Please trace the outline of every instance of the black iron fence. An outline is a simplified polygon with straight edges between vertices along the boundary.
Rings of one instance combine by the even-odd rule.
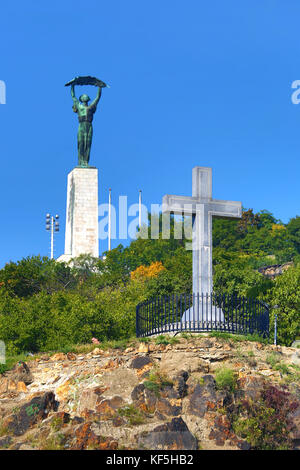
[[[202,294],[180,294],[182,295],[162,296],[148,300],[139,304],[136,309],[136,333],[137,337],[142,337],[160,334],[171,333],[176,333],[182,331],[200,332],[211,331],[218,331],[241,334],[258,334],[264,337],[269,337],[269,308],[267,304],[256,299],[241,297],[234,295]]]

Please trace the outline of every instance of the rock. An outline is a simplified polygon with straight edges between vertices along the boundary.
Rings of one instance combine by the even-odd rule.
[[[26,393],[27,392],[27,388],[24,382],[21,381],[17,383],[17,392],[22,392]]]
[[[277,375],[278,376],[278,374],[275,373],[277,372],[269,369],[262,369],[259,371],[261,375],[268,377]],[[280,373],[279,375],[280,376]]]
[[[264,378],[257,376],[249,375],[238,379],[237,383],[241,393],[245,398],[250,399],[254,401],[257,401],[260,397],[265,384],[266,383]]]
[[[9,447],[12,442],[12,437],[10,436],[6,436],[2,438],[0,438],[0,449],[1,449],[5,448],[4,449]]]
[[[153,365],[153,361],[147,356],[136,356],[132,361],[130,365],[130,368],[136,369],[137,373],[139,377],[144,376],[146,372],[147,372],[151,369]]]
[[[77,410],[80,415],[86,410],[95,410],[96,406],[102,399],[102,394],[109,388],[107,387],[103,387],[97,386],[99,387],[90,388],[83,390],[80,396]]]
[[[188,372],[184,371],[180,371],[173,379],[173,388],[177,393],[178,398],[183,398],[187,393],[188,387],[186,383],[189,376]]]
[[[174,418],[169,422],[162,425],[158,426],[151,431],[141,433],[138,437],[138,446],[139,448],[155,450],[197,450],[197,440],[189,430],[186,424],[181,417],[177,418]]]
[[[139,379],[136,373],[133,369],[120,367],[116,369],[104,371],[101,379],[103,383],[107,384],[109,386],[109,390],[110,396],[116,395],[121,396],[124,400],[128,400],[130,396],[132,389],[139,383]]]
[[[53,410],[56,411],[57,407],[57,402],[55,401],[55,397],[52,392],[48,392],[43,395],[35,397],[30,401],[21,406],[20,410],[12,415],[8,416],[3,422],[3,428],[7,429],[8,433],[17,436],[24,434],[29,428],[38,422],[43,420],[48,416],[49,412]]]
[[[70,352],[68,353],[67,354],[67,359],[71,361],[75,361],[77,357],[76,354],[75,354],[71,352]]]
[[[116,414],[116,410],[119,408],[124,406],[125,404],[124,400],[120,397],[119,396],[115,396],[111,399],[104,399],[95,407],[96,411],[96,413],[100,415],[99,416],[101,420],[107,420],[113,418]]]
[[[162,415],[165,416],[178,416],[181,412],[181,406],[171,405],[171,404],[167,399],[159,397],[156,402],[156,411]]]
[[[163,397],[163,390],[159,395],[150,390],[145,387],[144,384],[140,384],[134,388],[131,394],[132,401],[135,407],[140,409],[144,413],[153,415],[156,413],[159,419],[164,419],[165,416],[178,416],[181,412],[181,401],[176,399],[173,403],[165,397],[169,394],[169,386],[167,392]]]
[[[220,351],[213,351],[215,352],[201,353],[201,358],[210,362],[220,361],[224,361],[232,357],[232,353],[228,352]]]
[[[54,355],[50,357],[50,361],[55,362],[63,361],[67,359],[67,356],[65,354],[61,353],[58,353],[54,354]]]
[[[133,389],[131,396],[134,402],[134,405],[138,408],[143,412],[147,414],[154,414],[156,410],[157,398],[158,398],[156,394],[148,389],[142,384],[139,385]]]
[[[197,360],[197,371],[195,372],[201,372],[206,373],[206,374],[210,372],[210,362],[207,360],[205,360],[201,358]]]
[[[6,378],[0,376],[0,395],[1,395],[7,392],[8,388],[8,384],[9,380]]]
[[[118,442],[111,437],[107,437],[97,436],[91,428],[91,423],[88,422],[83,424],[78,427],[75,433],[75,443],[71,446],[71,450],[83,450],[87,449],[102,450],[116,450],[118,447]]]
[[[33,378],[31,373],[26,363],[22,361],[21,360],[14,368],[11,373],[10,378],[10,379],[16,383],[20,382],[24,382],[24,384],[28,385],[32,383],[33,382]]]
[[[142,398],[144,393],[145,387],[143,383],[139,384],[135,387],[134,388],[131,394],[131,397],[133,401],[140,401]]]
[[[95,348],[92,352],[92,354],[96,356],[99,355],[103,355],[104,351],[103,350],[99,348]]]
[[[67,424],[69,423],[71,419],[70,414],[63,411],[59,412],[57,412],[52,416],[50,421],[53,427],[57,426],[58,430],[65,424]]]
[[[300,366],[300,350],[297,350],[291,357],[290,359],[291,363],[295,365]]]
[[[201,340],[201,347],[208,348],[214,347],[213,346],[214,344],[212,340],[205,338]]]
[[[113,426],[118,427],[126,425],[126,421],[120,416],[115,416],[112,420],[112,422]]]
[[[152,360],[147,356],[136,356],[132,361],[130,365],[131,368],[136,369],[141,369],[145,367],[146,365],[151,364],[152,364]]]
[[[188,412],[193,415],[200,417],[204,416],[207,410],[214,409],[217,405],[217,399],[216,386],[214,378],[210,374],[202,377],[203,384],[197,384],[195,387],[193,392],[189,398]]]
[[[14,381],[6,378],[3,378],[0,383],[0,395],[5,394],[11,392],[18,393],[16,394],[23,392],[27,393],[27,388],[24,382],[21,381],[17,382]]]
[[[226,440],[231,440],[235,438],[235,436],[231,429],[231,424],[227,416],[225,415],[220,415],[215,418],[213,427],[209,435],[209,439],[214,439],[216,443],[216,445],[220,446],[224,446]]]
[[[46,361],[44,362],[49,361],[50,357],[49,355],[45,354],[43,355],[38,359],[41,361]]]
[[[68,396],[71,388],[71,384],[70,380],[68,380],[56,388],[55,393],[60,401],[65,400]]]
[[[144,342],[140,343],[138,350],[139,353],[148,353],[149,351],[149,345],[146,343],[142,343]]]
[[[121,363],[121,362],[118,358],[116,359],[111,359],[106,362],[102,367],[102,369],[113,369],[118,368]]]

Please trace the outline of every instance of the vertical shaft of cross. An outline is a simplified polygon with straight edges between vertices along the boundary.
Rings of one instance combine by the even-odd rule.
[[[205,167],[194,167],[192,174],[192,196],[198,199],[201,204],[197,204],[197,209],[193,219],[193,294],[210,294],[212,289],[212,244],[211,229],[212,217],[208,212],[205,203],[209,203],[212,198],[212,169]]]

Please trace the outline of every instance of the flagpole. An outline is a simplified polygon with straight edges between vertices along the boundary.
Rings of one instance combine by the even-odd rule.
[[[141,232],[142,220],[142,192],[143,191],[139,190],[139,229]]]
[[[108,247],[108,251],[111,251],[111,188],[109,188],[109,199],[108,216]]]

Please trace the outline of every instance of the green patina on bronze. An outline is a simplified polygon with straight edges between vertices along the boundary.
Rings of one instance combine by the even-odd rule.
[[[107,86],[104,82],[94,77],[87,76],[85,77],[76,77],[64,86],[71,86],[71,94],[73,101],[73,111],[78,114],[79,125],[77,137],[78,145],[78,166],[84,168],[89,167],[90,154],[93,132],[92,121],[97,108],[97,105],[101,97],[102,88]],[[80,96],[78,101],[75,95],[75,85],[93,85],[98,87],[98,92],[96,98],[88,105],[90,99],[88,95],[84,94]]]

